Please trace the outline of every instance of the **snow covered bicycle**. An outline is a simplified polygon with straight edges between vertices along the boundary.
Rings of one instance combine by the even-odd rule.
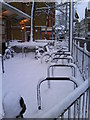
[[[42,54],[41,59],[41,63],[45,63],[43,62],[47,63],[51,61],[52,57],[54,54],[55,53],[59,52],[60,50],[61,52],[61,48],[62,48],[60,43],[56,43],[58,42],[56,41],[52,44],[53,43],[48,43],[45,47],[46,51]]]
[[[43,55],[50,52],[51,51],[53,47],[53,43],[49,43],[51,42],[47,43],[44,47],[38,46],[36,46],[35,55],[35,57],[38,61],[38,59],[42,58]]]
[[[6,48],[5,53],[3,58],[5,59],[3,60],[8,59],[12,57],[14,57],[14,53],[15,53],[13,49],[11,47],[7,47],[9,48]]]
[[[51,51],[47,52],[44,53],[41,58],[41,63],[42,63],[46,62],[44,63],[52,62],[57,62],[58,59],[55,60],[54,58],[60,58],[63,54],[64,56],[68,54],[66,53],[67,51],[65,47],[65,49],[62,47],[58,48],[60,49],[54,49],[56,50],[52,49]]]

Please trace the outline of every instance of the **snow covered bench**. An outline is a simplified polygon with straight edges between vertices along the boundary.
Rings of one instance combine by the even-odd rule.
[[[21,42],[15,42],[15,44],[12,44],[9,46],[14,47],[21,49],[22,55],[23,57],[24,52],[26,57],[26,51],[27,49],[34,50],[35,52],[36,46],[39,47],[43,47],[48,43],[38,42],[25,42],[19,43]]]

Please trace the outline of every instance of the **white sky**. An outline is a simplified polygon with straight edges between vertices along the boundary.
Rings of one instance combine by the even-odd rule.
[[[87,6],[88,8],[88,2],[83,2],[76,5],[76,7],[77,12],[78,12],[80,22],[84,17],[85,19],[85,10]]]

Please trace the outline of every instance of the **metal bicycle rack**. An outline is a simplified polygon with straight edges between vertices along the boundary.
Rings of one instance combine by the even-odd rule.
[[[69,64],[71,60],[71,63],[74,63],[73,57],[71,56],[66,56],[68,57],[64,56],[62,57],[55,57],[51,60],[53,61],[55,60],[59,61],[57,60],[62,60],[62,64],[63,64],[63,60],[68,60],[68,62]]]
[[[52,53],[51,56],[54,54],[55,55],[59,55],[62,56],[60,55],[70,56],[71,54],[71,52],[65,51],[59,51]]]
[[[60,81],[69,81],[73,82],[76,87],[78,87],[78,85],[77,81],[75,77],[48,77],[44,79],[39,81],[37,85],[37,101],[39,111],[41,108],[41,97],[40,88],[41,84],[45,81],[57,81],[55,80]]]
[[[56,52],[52,52],[51,54],[47,52],[41,57],[41,64],[42,62],[43,57],[47,56],[52,59],[55,58],[55,56],[59,55],[57,56],[60,56],[57,58],[60,58],[61,55],[64,55],[64,57],[70,56],[71,54],[71,53],[67,51],[63,51],[59,50]],[[54,57],[52,56],[54,55]]]
[[[71,63],[69,64],[64,64],[66,65],[60,64],[58,64],[50,65],[47,70],[47,76],[49,77],[51,76],[49,75],[54,76],[54,68],[59,67],[68,67],[72,68],[72,73],[75,78],[77,76],[76,72],[77,74],[77,68],[75,64]],[[50,81],[48,81],[48,88],[50,88]],[[52,70],[50,75],[50,67],[51,69],[52,67],[51,71]]]
[[[48,56],[48,58],[51,58],[51,56],[48,52],[44,54],[41,58],[41,63],[43,63],[43,58],[46,56]],[[47,61],[48,61],[48,60],[47,59]]]

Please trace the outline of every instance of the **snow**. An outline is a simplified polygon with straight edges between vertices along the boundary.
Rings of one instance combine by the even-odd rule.
[[[42,64],[41,65],[41,61],[35,59],[35,53],[31,52],[29,54],[28,52],[26,57],[22,57],[22,55],[21,53],[15,54],[15,56],[13,58],[7,59],[4,61],[5,72],[2,77],[2,91],[3,103],[6,94],[11,92],[14,91],[18,94],[23,97],[26,104],[26,108],[27,108],[25,113],[24,116],[26,118],[35,117],[33,118],[37,117],[37,114],[39,114],[50,109],[53,106],[62,101],[63,101],[63,99],[71,93],[74,89],[73,83],[68,81],[51,81],[51,87],[52,88],[48,89],[47,82],[44,82],[41,87],[42,108],[42,110],[38,110],[37,107],[37,85],[39,80],[47,77],[47,69],[50,64],[51,63],[45,64],[46,63]],[[59,67],[58,72],[56,72],[56,75],[68,76],[70,75],[71,77],[71,70],[67,68],[63,69],[65,68],[60,69]],[[82,79],[82,77],[78,74],[79,79]],[[12,106],[12,102],[8,101],[6,102],[10,102]],[[10,112],[10,109],[7,111]],[[77,72],[79,73],[79,71]]]
[[[17,92],[12,91],[8,93],[4,96],[3,102],[3,106],[5,114],[6,119],[8,117],[9,118],[13,118],[14,117],[15,118],[18,114],[19,116],[19,112],[20,113],[22,109],[19,102],[21,97]]]
[[[46,43],[42,42],[22,42],[21,44],[20,40],[14,40],[16,41],[11,40],[10,45],[11,46],[15,46],[21,48],[25,47],[30,48],[36,48],[36,46],[42,46],[42,47],[46,45]],[[19,42],[18,43],[18,41],[19,41]]]
[[[45,39],[39,40],[40,39],[34,41],[37,42],[49,43],[47,42],[52,43],[56,41],[54,40],[52,40],[48,39],[50,40]]]

